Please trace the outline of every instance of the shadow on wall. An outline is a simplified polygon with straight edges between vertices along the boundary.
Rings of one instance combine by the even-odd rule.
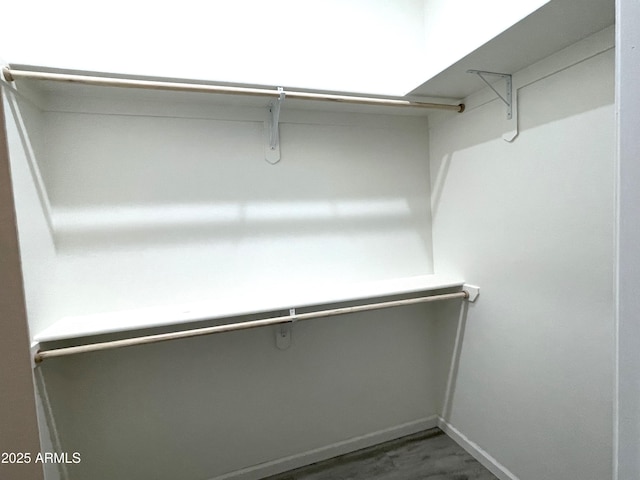
[[[276,202],[243,202],[220,204],[182,204],[147,206],[121,206],[58,210],[54,216],[54,225],[57,248],[61,251],[80,248],[101,249],[121,246],[152,245],[169,245],[199,243],[213,240],[225,242],[274,237],[306,237],[331,234],[345,234],[428,230],[429,206],[410,208],[407,198],[371,198],[356,200],[331,200]]]
[[[454,154],[451,153],[439,158],[437,167],[433,170],[437,172],[435,178],[432,178],[431,205],[432,218],[435,218],[445,186],[446,180],[451,163],[453,155]]]
[[[432,214],[436,218],[442,192],[446,187],[446,178],[457,153],[490,142],[498,142],[508,159],[510,151],[518,152],[518,144],[527,142],[527,131],[606,106],[611,106],[614,102],[614,50],[611,49],[565,67],[555,73],[521,86],[518,90],[518,100],[519,136],[511,143],[502,140],[501,136],[504,132],[502,126],[506,109],[500,98],[471,109],[458,116],[450,116],[430,130],[430,137],[447,138],[451,136],[451,131],[465,133],[442,143],[455,145],[456,151],[434,151],[431,146]],[[595,71],[608,73],[604,90],[601,83],[588,81]],[[481,162],[491,162],[493,158],[477,158]],[[571,84],[571,95],[566,95],[567,84]],[[492,122],[486,122],[487,116],[496,120]],[[562,138],[548,140],[562,143]]]
[[[409,134],[397,126],[382,132],[381,127],[283,124],[283,138],[287,138],[288,159],[275,167],[263,165],[260,126],[251,121],[242,122],[148,117],[149,126],[136,117],[91,116],[44,112],[41,125],[30,118],[28,101],[13,96],[10,103],[42,209],[57,249],[62,250],[185,244],[209,242],[214,239],[224,242],[263,237],[308,236],[347,232],[385,232],[391,230],[420,233],[430,257],[430,217],[425,186],[429,184],[428,169],[424,161],[427,146],[420,131],[423,124],[411,125]],[[47,140],[47,163],[42,163],[38,146],[42,136]]]
[[[12,91],[11,87],[6,86],[2,89],[7,92],[7,98],[20,139],[27,162],[32,181],[36,191],[42,212],[50,233],[52,240],[54,237],[54,230],[52,216],[52,209],[51,204],[45,184],[43,180],[38,161],[41,152],[38,143],[30,132],[39,132],[41,129],[37,126],[35,121],[28,112],[29,108],[21,108],[21,103],[18,99],[17,95]]]
[[[482,301],[481,295],[474,304],[463,302],[462,306],[444,303],[435,306],[436,328],[433,340],[435,355],[440,370],[436,373],[435,381],[440,395],[438,399],[438,413],[443,420],[450,422],[455,397],[458,373],[462,353],[468,313],[470,308],[476,308]]]

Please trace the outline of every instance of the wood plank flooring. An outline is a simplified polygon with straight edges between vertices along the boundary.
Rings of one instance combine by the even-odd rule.
[[[305,467],[267,478],[262,480],[497,480],[497,478],[441,431],[436,428],[321,462]]]

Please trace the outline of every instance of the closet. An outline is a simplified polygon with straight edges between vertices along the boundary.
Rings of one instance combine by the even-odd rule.
[[[44,465],[47,479],[257,479],[438,425],[501,479],[611,478],[615,162],[613,9],[609,2],[593,0],[590,11],[580,16],[569,1],[552,1],[431,76],[398,103],[383,104],[384,96],[322,91],[90,71],[7,64],[2,84],[42,451],[80,453],[79,463]],[[84,344],[120,347],[87,352]],[[196,330],[207,335],[183,336]]]

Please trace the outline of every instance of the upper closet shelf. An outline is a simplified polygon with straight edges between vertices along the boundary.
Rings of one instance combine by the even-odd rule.
[[[400,295],[404,295],[450,288],[461,288],[464,282],[460,279],[435,275],[422,275],[381,281],[346,284],[305,285],[295,289],[289,288],[283,289],[267,288],[261,291],[196,303],[158,306],[131,310],[65,317],[43,331],[35,335],[34,340],[38,342],[44,342],[173,325],[198,321],[210,320],[299,308],[308,307]]]
[[[513,74],[595,33],[603,30],[615,24],[615,2],[611,0],[552,0],[531,14],[439,72],[433,72],[421,85],[417,85],[408,95],[426,96],[464,99],[483,88],[483,84],[475,76],[466,73],[469,69]]]

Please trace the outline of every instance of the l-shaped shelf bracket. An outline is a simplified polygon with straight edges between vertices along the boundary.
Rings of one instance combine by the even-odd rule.
[[[507,124],[507,131],[501,136],[504,140],[509,142],[513,141],[518,134],[517,105],[517,90],[514,95],[513,88],[512,75],[503,73],[499,73],[479,70],[467,70],[467,73],[476,74],[489,88],[495,92],[498,96],[507,106],[506,118]],[[490,75],[495,77],[499,77],[505,80],[505,92],[504,97],[483,75]]]
[[[283,87],[278,87],[279,97],[270,103],[268,109],[268,117],[265,126],[265,158],[268,163],[275,164],[280,161],[279,120],[281,106],[285,98],[285,93]]]
[[[498,73],[478,70],[467,70],[467,73],[477,74],[477,76],[495,92],[498,96],[507,106],[507,120],[513,119],[512,85],[512,76],[509,74]],[[500,77],[505,79],[505,83],[506,91],[504,96],[488,81],[486,79],[483,75],[491,75]]]

